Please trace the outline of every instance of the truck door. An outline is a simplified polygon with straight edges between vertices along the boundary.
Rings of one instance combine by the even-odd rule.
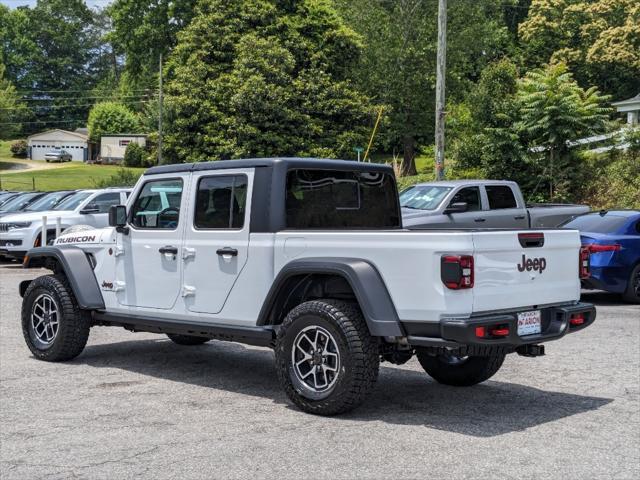
[[[511,186],[507,184],[501,185],[486,185],[484,186],[488,203],[488,211],[484,212],[486,220],[484,226],[490,228],[506,228],[527,229],[529,225],[525,205],[519,205],[513,190]]]
[[[187,220],[182,207],[184,203],[184,191],[189,184],[189,173],[178,174],[150,175],[148,179],[139,189],[130,203],[129,214],[129,234],[118,234],[118,248],[116,252],[116,279],[115,288],[119,304],[137,307],[159,309],[169,309],[173,307],[180,291],[181,283],[181,273],[182,235]]]
[[[447,215],[451,220],[451,227],[456,228],[480,228],[484,227],[484,217],[482,208],[480,188],[476,186],[471,187],[463,187],[455,193],[447,205],[463,202],[467,204],[467,211],[459,213],[454,213]]]
[[[216,314],[220,312],[238,276],[247,262],[249,239],[249,217],[253,169],[232,169],[214,172],[193,173],[190,197],[189,219],[185,229],[183,257],[184,267],[184,279],[182,291],[186,307],[191,312]]]

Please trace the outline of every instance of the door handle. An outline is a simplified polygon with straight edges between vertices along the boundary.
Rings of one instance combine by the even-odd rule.
[[[515,216],[514,219],[518,220],[522,220],[526,218],[525,217],[524,215],[517,215],[519,216]]]
[[[487,220],[484,218],[475,218],[474,221],[477,222],[484,222]]]
[[[159,249],[159,253],[164,254],[170,254],[177,255],[178,251],[178,248],[174,246],[165,246],[160,248]]]
[[[217,255],[222,256],[227,256],[225,255],[233,256],[237,256],[238,254],[238,250],[234,248],[226,247],[222,248],[221,248],[216,251]]]

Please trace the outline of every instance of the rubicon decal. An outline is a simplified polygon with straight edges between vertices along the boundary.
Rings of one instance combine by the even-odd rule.
[[[547,263],[545,257],[536,258],[532,259],[527,257],[523,254],[522,256],[521,263],[517,265],[518,270],[519,272],[530,271],[537,271],[541,274],[546,268]]]
[[[83,243],[94,242],[96,238],[95,235],[86,235],[88,236],[76,237],[65,237],[59,238],[56,242],[56,244],[69,243]]]

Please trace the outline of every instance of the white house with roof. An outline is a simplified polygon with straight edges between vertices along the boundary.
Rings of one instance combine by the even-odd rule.
[[[45,160],[45,154],[52,151],[63,150],[71,154],[72,161],[86,161],[90,158],[90,144],[88,139],[88,135],[80,132],[73,132],[60,129],[54,129],[32,135],[27,138],[28,146],[28,157],[33,160]]]
[[[640,93],[634,97],[629,99],[616,102],[613,102],[612,105],[616,108],[619,113],[626,113],[627,117],[627,124],[633,126],[637,126],[640,122]]]
[[[100,159],[102,163],[121,163],[123,160],[127,146],[131,143],[136,143],[144,148],[146,145],[146,135],[142,134],[106,134],[101,136],[100,143]]]

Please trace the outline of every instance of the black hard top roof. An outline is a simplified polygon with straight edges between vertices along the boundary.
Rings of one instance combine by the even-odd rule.
[[[383,171],[391,173],[392,169],[389,165],[341,160],[311,158],[289,157],[281,158],[262,158],[227,160],[166,165],[160,166],[152,167],[145,171],[144,175],[210,170],[233,169],[237,168],[282,167],[286,169],[299,168],[338,170],[367,171]]]

